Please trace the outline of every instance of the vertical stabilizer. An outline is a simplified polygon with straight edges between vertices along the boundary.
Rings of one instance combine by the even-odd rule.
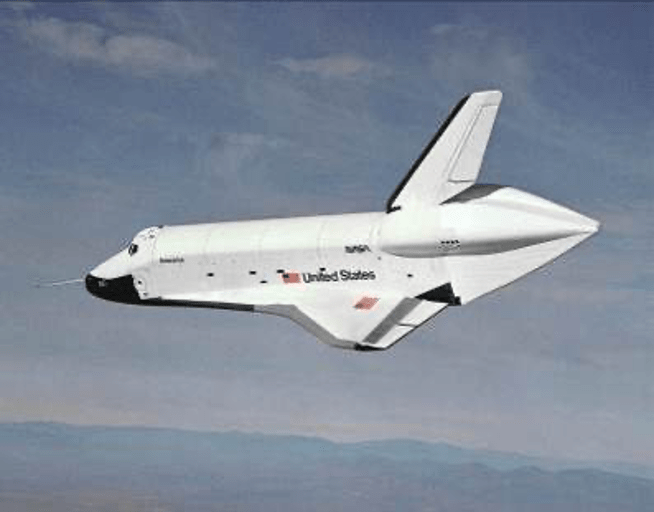
[[[475,93],[462,99],[453,110],[450,115],[415,162],[404,179],[398,186],[387,202],[387,212],[416,206],[437,205],[474,184],[478,176],[484,155],[502,97],[501,91],[486,91]]]

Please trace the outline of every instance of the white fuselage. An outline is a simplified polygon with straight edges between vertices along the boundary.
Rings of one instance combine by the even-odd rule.
[[[594,233],[598,227],[596,222],[568,209],[516,189],[496,187],[487,194],[427,208],[389,213],[379,212],[231,222],[148,228],[137,235],[130,246],[138,248],[132,255],[127,248],[92,271],[90,275],[106,281],[131,276],[140,301],[185,301],[190,305],[248,305],[255,301],[244,299],[258,293],[264,298],[273,288],[276,301],[294,284],[329,289],[365,283],[367,289],[388,291],[397,290],[408,296],[418,296],[441,283],[435,281],[446,271],[448,259],[477,255],[497,254],[568,237]],[[206,296],[206,304],[200,304],[197,299]],[[293,282],[296,274],[300,282]]]
[[[449,306],[463,304],[502,287],[559,256],[598,231],[598,222],[537,196],[506,187],[475,184],[502,97],[501,91],[478,91],[460,100],[387,200],[385,212],[351,214],[149,228],[137,234],[130,246],[94,269],[86,278],[87,291],[106,300],[134,304],[204,307],[250,311],[281,315],[298,323],[325,342],[335,346],[360,350],[385,350]]]

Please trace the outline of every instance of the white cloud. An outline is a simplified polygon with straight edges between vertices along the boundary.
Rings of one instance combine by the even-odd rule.
[[[215,61],[208,57],[196,54],[179,44],[168,40],[147,35],[120,35],[108,36],[104,28],[89,23],[79,22],[68,22],[55,18],[28,21],[20,27],[23,37],[33,45],[66,60],[91,63],[132,72],[137,75],[146,76],[161,74],[191,75],[203,73],[215,68]]]
[[[430,31],[434,36],[439,36],[447,35],[458,29],[458,25],[453,23],[441,23],[433,26]]]
[[[430,30],[431,34],[437,37],[446,36],[452,36],[456,35],[482,39],[489,36],[489,29],[482,26],[466,25],[455,23],[440,23],[433,26]]]
[[[276,63],[293,73],[303,73],[316,75],[323,79],[340,78],[348,78],[356,76],[367,75],[376,72],[385,72],[384,68],[358,56],[345,54],[331,55],[313,59],[305,59],[283,58]]]
[[[526,91],[534,76],[534,71],[528,55],[520,51],[511,41],[482,27],[471,27],[452,24],[440,24],[432,27],[431,32],[436,42],[431,57],[434,70],[439,79],[446,81],[457,88],[470,89],[482,78],[490,85],[510,85],[515,92]]]
[[[17,12],[21,12],[34,9],[36,6],[34,2],[30,1],[25,1],[16,0],[10,1],[0,2],[0,7],[8,8]]]
[[[244,166],[251,164],[265,149],[275,149],[281,142],[269,138],[261,134],[249,133],[215,133],[211,139],[209,157],[212,170],[229,181],[232,187],[236,182],[240,183],[240,174]]]

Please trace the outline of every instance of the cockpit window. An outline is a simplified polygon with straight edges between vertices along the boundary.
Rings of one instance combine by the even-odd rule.
[[[138,249],[138,245],[133,243],[131,243],[128,249],[128,253],[131,257],[132,256],[137,253]]]

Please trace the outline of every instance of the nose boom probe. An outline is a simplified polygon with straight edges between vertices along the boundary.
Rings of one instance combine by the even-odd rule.
[[[71,279],[59,281],[44,283],[36,283],[34,287],[41,288],[45,288],[61,286],[75,283],[79,283],[84,282],[84,278],[77,278],[75,279]]]

